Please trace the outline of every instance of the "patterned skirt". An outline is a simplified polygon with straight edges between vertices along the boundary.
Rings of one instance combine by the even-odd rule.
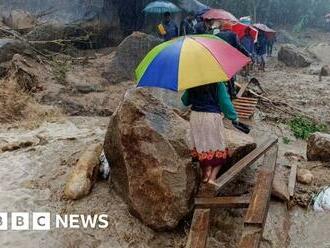
[[[217,166],[225,164],[229,156],[225,138],[225,130],[223,122],[223,116],[217,113],[198,112],[192,111],[190,119],[190,124],[191,128],[190,135],[190,148],[192,153],[192,157],[200,162],[200,166]]]

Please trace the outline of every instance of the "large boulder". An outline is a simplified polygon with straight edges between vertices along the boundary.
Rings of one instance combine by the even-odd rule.
[[[323,133],[319,132],[316,132],[309,137],[307,145],[307,156],[308,160],[313,161],[322,161],[329,162],[330,160],[330,134]]]
[[[162,42],[162,40],[154,36],[139,32],[135,32],[123,40],[116,50],[111,56],[109,62],[106,66],[105,72],[105,76],[109,82],[114,83],[118,83],[130,80],[134,80],[135,76],[135,70],[138,65],[148,52],[154,47]]]
[[[8,61],[12,59],[14,54],[19,53],[21,54],[27,48],[25,44],[17,40],[9,39],[0,39],[0,63],[2,63]]]
[[[137,89],[128,90],[123,101],[111,118],[104,144],[105,155],[112,165],[112,182],[115,189],[128,204],[130,211],[147,225],[157,230],[172,229],[176,227],[181,219],[189,213],[193,206],[193,199],[199,184],[199,172],[192,164],[187,142],[187,135],[189,131],[189,122],[180,116],[182,112],[178,103],[178,94],[158,89]],[[227,134],[230,140],[228,142],[232,148],[237,148],[242,151],[249,152],[244,146],[255,147],[253,140],[247,138],[242,142],[241,136],[230,130]]]
[[[34,28],[34,27],[37,23],[37,20],[35,16],[28,12],[23,10],[15,10],[11,11],[8,17],[4,19],[4,23],[8,26],[15,30],[24,31],[28,31]]]
[[[294,45],[290,44],[286,44],[282,45],[278,54],[278,60],[284,63],[288,66],[295,67],[306,67],[310,65],[311,65],[312,61],[308,53],[305,52],[298,48]]]

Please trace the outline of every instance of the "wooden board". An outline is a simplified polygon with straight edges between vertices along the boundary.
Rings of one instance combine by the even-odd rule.
[[[234,165],[226,172],[216,180],[217,187],[216,191],[216,195],[218,195],[224,187],[234,179],[239,174],[246,168],[251,165],[258,159],[266,153],[270,148],[276,144],[277,144],[278,140],[277,138],[270,138],[269,140],[259,147],[254,150]]]
[[[263,232],[262,228],[254,227],[245,227],[243,232],[242,237],[238,246],[240,248],[258,248],[262,237]]]
[[[240,87],[240,89],[238,93],[237,92],[237,97],[242,97],[242,96],[245,92],[250,83],[251,82],[245,82],[247,83],[239,84],[236,83],[236,85]]]
[[[266,153],[264,158],[263,165],[260,171],[257,176],[255,187],[252,195],[250,204],[245,217],[245,224],[261,225],[259,227],[263,227],[267,216],[271,194],[274,175],[275,175],[275,170],[277,158],[278,150],[278,145],[275,145]]]
[[[290,197],[293,197],[295,189],[296,180],[297,170],[297,164],[295,163],[291,166],[291,170],[290,172],[288,188]]]
[[[186,248],[205,248],[206,246],[208,234],[209,227],[210,209],[195,209],[191,227],[186,246]]]
[[[235,197],[222,197],[202,198],[195,198],[195,206],[199,208],[247,208],[249,205],[250,200],[251,196],[239,196]]]

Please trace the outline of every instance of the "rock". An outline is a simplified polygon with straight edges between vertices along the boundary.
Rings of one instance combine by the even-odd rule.
[[[272,192],[272,196],[274,196],[278,199],[288,202],[290,199],[290,197],[288,189],[288,171],[285,167],[281,166],[277,166],[273,182]]]
[[[307,144],[307,157],[309,161],[320,161],[329,162],[330,160],[330,134],[323,133],[319,132],[316,132],[309,137]]]
[[[326,65],[322,67],[319,74],[319,81],[322,81],[322,77],[325,77],[330,76],[330,65]]]
[[[330,44],[326,43],[319,43],[319,44],[308,47],[308,51],[313,55],[315,56],[315,58],[323,64],[330,64]]]
[[[305,52],[295,46],[291,44],[285,44],[283,45],[282,45],[278,54],[278,60],[284,63],[288,66],[295,67],[306,67],[310,65],[312,61],[311,60],[310,56]]]
[[[96,180],[99,169],[100,160],[99,160],[102,150],[102,145],[98,144],[92,145],[82,154],[73,170],[70,175],[65,186],[64,193],[66,197],[70,199],[75,200],[79,199],[89,194]]]
[[[287,152],[283,155],[290,161],[299,161],[297,162],[305,161],[305,159],[302,155],[291,152]]]
[[[111,118],[104,146],[105,155],[112,165],[112,182],[116,190],[127,202],[132,213],[139,218],[147,225],[158,230],[175,228],[179,222],[191,209],[191,201],[198,184],[198,172],[193,166],[189,152],[187,148],[186,137],[190,124],[174,112],[171,107],[159,100],[158,96],[161,90],[157,89],[132,89],[126,93],[123,101]],[[168,92],[168,97],[174,97],[176,93]]]
[[[311,172],[312,171],[310,171],[306,169],[298,169],[297,174],[297,181],[303,184],[305,184],[309,185],[313,182],[314,176]]]
[[[11,28],[15,30],[23,31],[27,31],[33,29],[37,22],[37,20],[33,15],[26,11],[20,10],[13,10],[7,18],[4,18],[4,23]]]
[[[266,221],[265,227],[262,240],[260,246],[261,248],[276,247],[288,247],[289,241],[290,219],[289,213],[286,204],[281,202],[275,202],[271,201],[268,214]]]
[[[123,101],[112,116],[105,139],[104,148],[105,154],[112,167],[112,182],[115,189],[128,204],[131,213],[140,219],[147,225],[155,230],[171,229],[175,228],[181,219],[189,213],[193,206],[192,202],[199,184],[199,171],[193,166],[187,144],[187,135],[189,131],[189,123],[178,114],[174,101],[169,99],[178,99],[178,94],[160,89],[135,88],[127,91]],[[232,140],[228,142],[233,148],[236,144],[241,151],[249,150],[241,146],[255,147],[255,144],[245,143],[241,140],[242,135],[230,131]],[[163,101],[165,94],[167,99]]]
[[[116,51],[111,55],[110,62],[106,65],[106,69],[104,74],[108,81],[112,83],[119,83],[123,81],[134,80],[135,78],[135,70],[138,65],[148,52],[154,47],[162,42],[162,40],[154,36],[139,32],[134,32],[133,34],[124,39],[118,47]]]
[[[2,63],[11,60],[14,54],[19,53],[21,54],[27,48],[25,44],[17,40],[9,39],[0,39],[0,63]]]

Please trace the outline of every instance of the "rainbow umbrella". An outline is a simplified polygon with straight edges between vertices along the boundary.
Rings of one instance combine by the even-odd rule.
[[[224,82],[229,80],[251,60],[236,49],[218,37],[211,35],[196,35],[194,36],[186,36],[165,42],[157,46],[149,52],[136,69],[136,78],[138,83],[138,87],[158,87],[177,91],[217,82]]]

